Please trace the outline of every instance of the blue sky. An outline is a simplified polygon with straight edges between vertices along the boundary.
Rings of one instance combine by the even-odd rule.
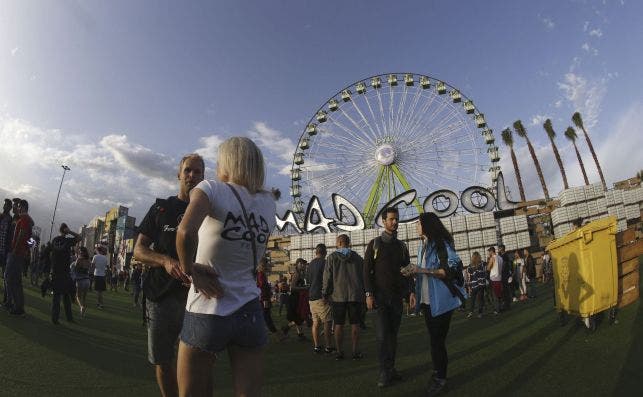
[[[556,194],[563,186],[541,123],[550,116],[559,135],[558,141],[572,185],[583,183],[575,158],[562,134],[575,110],[582,111],[609,183],[632,176],[643,167],[641,152],[643,115],[641,52],[643,3],[635,1],[494,1],[490,2],[274,1],[109,2],[64,0],[39,2],[3,1],[0,22],[0,191],[9,197],[19,195],[30,199],[37,224],[48,229],[63,162],[73,169],[66,177],[57,218],[78,227],[117,203],[128,205],[139,221],[156,196],[167,196],[175,190],[176,164],[183,154],[199,150],[213,167],[217,143],[231,135],[248,135],[259,141],[269,164],[268,186],[279,186],[285,194],[279,207],[288,208],[288,177],[278,173],[289,164],[293,149],[308,119],[336,91],[368,76],[390,72],[412,72],[442,79],[473,99],[496,134],[517,119],[522,119],[542,160],[551,193]],[[541,192],[523,141],[515,140],[523,176],[528,182],[527,198],[540,198]],[[500,143],[503,169],[510,189],[515,192],[515,179],[507,150]],[[579,142],[592,183],[599,181],[582,138]]]

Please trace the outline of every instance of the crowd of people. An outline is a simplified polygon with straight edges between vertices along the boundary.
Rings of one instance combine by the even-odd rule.
[[[336,360],[363,360],[360,335],[365,326],[365,313],[375,311],[376,358],[379,365],[376,385],[383,388],[404,380],[396,365],[398,335],[405,306],[409,315],[422,315],[428,332],[433,372],[427,375],[427,395],[437,395],[446,388],[448,363],[446,342],[453,312],[469,305],[469,318],[476,310],[481,317],[486,303],[493,303],[495,315],[510,308],[512,302],[533,298],[534,262],[528,250],[506,253],[503,246],[489,248],[485,260],[476,251],[466,269],[455,251],[453,238],[434,213],[422,213],[416,229],[422,243],[417,253],[410,253],[405,243],[396,238],[400,213],[393,207],[381,211],[382,234],[369,242],[363,257],[352,251],[348,234],[340,234],[332,251],[322,243],[315,247],[315,258],[309,264],[299,258],[289,280],[281,275],[274,287],[267,281],[271,266],[265,254],[269,235],[275,225],[275,192],[264,189],[264,159],[258,147],[248,138],[232,137],[219,146],[216,180],[204,180],[204,160],[199,154],[188,154],[179,162],[177,195],[154,201],[141,223],[133,257],[146,268],[137,265],[120,276],[125,290],[132,286],[133,305],[138,306],[141,295],[148,334],[148,360],[154,367],[161,396],[212,396],[213,388],[212,373],[217,355],[226,350],[230,358],[235,396],[259,396],[263,381],[263,355],[269,332],[282,341],[294,327],[299,340],[305,341],[304,326],[311,328],[313,354],[333,355]],[[46,275],[42,290],[52,289],[52,322],[58,324],[61,300],[67,321],[73,321],[72,302],[77,302],[81,317],[86,316],[88,291],[96,291],[97,307],[102,310],[107,287],[116,292],[120,278],[100,245],[91,259],[87,247],[79,246],[80,236],[62,223],[58,235],[44,248],[40,269]],[[4,306],[13,315],[24,315],[22,272],[33,225],[26,200],[6,200],[0,220],[0,261],[4,266]],[[272,305],[278,303],[277,316],[286,308],[286,320],[281,328],[274,324]],[[343,328],[349,320],[350,344],[345,349]]]

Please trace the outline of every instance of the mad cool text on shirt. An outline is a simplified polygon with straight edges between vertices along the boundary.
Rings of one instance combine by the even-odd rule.
[[[455,192],[445,189],[435,191],[426,197],[422,205],[424,212],[433,212],[439,217],[447,217],[453,214],[460,206],[470,213],[479,213],[516,208],[518,203],[511,201],[507,198],[503,176],[501,171],[498,175],[495,196],[489,189],[478,186],[471,186],[464,190],[459,197]],[[318,196],[312,196],[309,201],[302,226],[290,209],[282,217],[276,216],[276,227],[282,232],[289,224],[299,233],[309,233],[321,229],[327,233],[331,233],[331,227],[344,231],[364,230],[366,226],[364,219],[357,207],[339,194],[334,193],[331,197],[336,218],[328,218],[322,209]],[[381,213],[387,208],[403,205],[412,206],[416,204],[417,192],[412,189],[398,195],[385,204],[374,218],[374,226],[381,226]],[[408,224],[417,222],[418,216],[408,219],[400,219],[399,224]],[[351,217],[345,216],[345,211],[349,211]],[[352,222],[346,223],[352,217]],[[440,205],[436,206],[437,201]]]

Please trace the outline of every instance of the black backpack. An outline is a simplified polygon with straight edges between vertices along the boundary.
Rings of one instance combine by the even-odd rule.
[[[455,266],[448,266],[448,255],[444,240],[436,243],[437,254],[440,263],[440,267],[446,271],[447,275],[447,279],[455,284],[460,287],[464,287],[463,262],[459,259]]]

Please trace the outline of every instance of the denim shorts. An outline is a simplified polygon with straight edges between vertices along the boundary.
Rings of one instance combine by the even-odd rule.
[[[186,300],[174,294],[175,295],[169,295],[160,301],[156,302],[147,300],[146,305],[146,314],[148,330],[148,359],[150,363],[155,365],[172,363],[175,355],[175,350],[181,330],[185,310]]]
[[[180,339],[184,343],[189,346],[210,353],[217,353],[223,351],[229,346],[235,346],[247,348],[260,348],[267,344],[268,338],[263,315],[263,310],[259,300],[252,300],[230,315],[226,316],[186,312],[184,318]]]

